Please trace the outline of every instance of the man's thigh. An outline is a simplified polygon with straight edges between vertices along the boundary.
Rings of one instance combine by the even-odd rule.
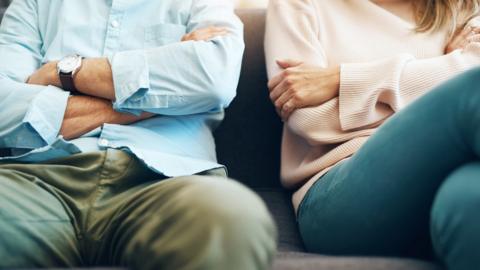
[[[40,179],[34,176],[17,171],[0,168],[0,268],[55,267],[66,267],[77,266],[82,264],[78,247],[76,234],[70,218],[60,200],[56,197],[53,189]]]
[[[121,194],[114,199],[117,203],[97,216],[109,216],[113,222],[105,235],[93,237],[102,239],[103,248],[99,257],[106,261],[97,261],[96,264],[112,264],[147,269],[263,269],[267,267],[275,250],[276,229],[266,207],[259,197],[242,185],[234,181],[217,175],[224,175],[221,169],[196,176],[181,177],[143,185],[131,192]]]

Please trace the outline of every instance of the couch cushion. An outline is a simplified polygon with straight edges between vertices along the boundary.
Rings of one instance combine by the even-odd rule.
[[[280,252],[274,262],[273,270],[357,270],[440,270],[443,269],[430,263],[410,259],[398,258],[383,258],[361,257],[341,257],[325,256],[302,253],[288,252]]]
[[[0,7],[0,23],[2,21],[3,15],[5,11],[5,8],[4,7]]]
[[[278,244],[279,253],[276,258],[273,270],[292,270],[296,269],[307,270],[311,269],[320,270],[378,270],[437,270],[441,268],[430,263],[416,260],[399,258],[380,258],[358,257],[343,257],[325,256],[306,253],[298,230],[296,221],[290,200],[290,195],[280,189],[256,189],[255,191],[260,195],[267,205],[279,229]]]
[[[245,26],[245,38],[246,48],[241,77],[236,99],[226,111],[226,119],[215,133],[219,163],[227,165],[230,177],[234,178],[252,187],[279,187],[280,153],[280,144],[282,124],[268,98],[267,81],[263,45],[265,26],[265,9],[251,10],[247,9],[237,11]]]
[[[10,1],[11,0],[0,0],[0,22],[2,18],[6,8],[9,5]]]
[[[296,220],[290,198],[291,198],[290,194],[280,189],[257,189],[255,190],[266,203],[279,229],[279,245],[278,247],[279,251],[286,251],[290,252],[294,251],[299,252],[305,251],[297,226]]]

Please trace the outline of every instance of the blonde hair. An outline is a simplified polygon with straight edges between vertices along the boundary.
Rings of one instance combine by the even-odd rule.
[[[436,31],[448,27],[452,35],[460,28],[463,28],[470,19],[480,13],[480,0],[414,0],[415,13],[415,17],[417,25],[416,32],[423,32]]]

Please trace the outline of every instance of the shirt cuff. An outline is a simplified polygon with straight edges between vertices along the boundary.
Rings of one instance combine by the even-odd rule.
[[[113,108],[118,111],[124,111],[136,114],[140,114],[141,112],[137,110],[128,110],[125,105],[129,102],[139,102],[146,94],[150,87],[149,72],[148,60],[144,51],[139,50],[137,51],[129,51],[117,53],[110,57],[109,60],[111,66],[115,92],[115,101],[113,104]]]
[[[62,125],[69,97],[69,93],[54,86],[48,86],[40,92],[33,100],[30,107],[23,120],[23,123],[29,125],[41,138],[46,144],[50,144],[54,142],[58,136]]]

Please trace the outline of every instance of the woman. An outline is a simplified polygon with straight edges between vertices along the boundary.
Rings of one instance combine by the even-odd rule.
[[[285,186],[297,190],[293,198],[302,237],[309,251],[330,254],[399,255],[412,248],[418,239],[431,235],[436,252],[449,269],[462,270],[480,269],[480,125],[480,69],[472,70],[446,83],[442,83],[480,64],[479,0],[464,1],[460,0],[272,0],[268,10],[266,43],[270,96],[285,124],[282,148],[282,181]]]

